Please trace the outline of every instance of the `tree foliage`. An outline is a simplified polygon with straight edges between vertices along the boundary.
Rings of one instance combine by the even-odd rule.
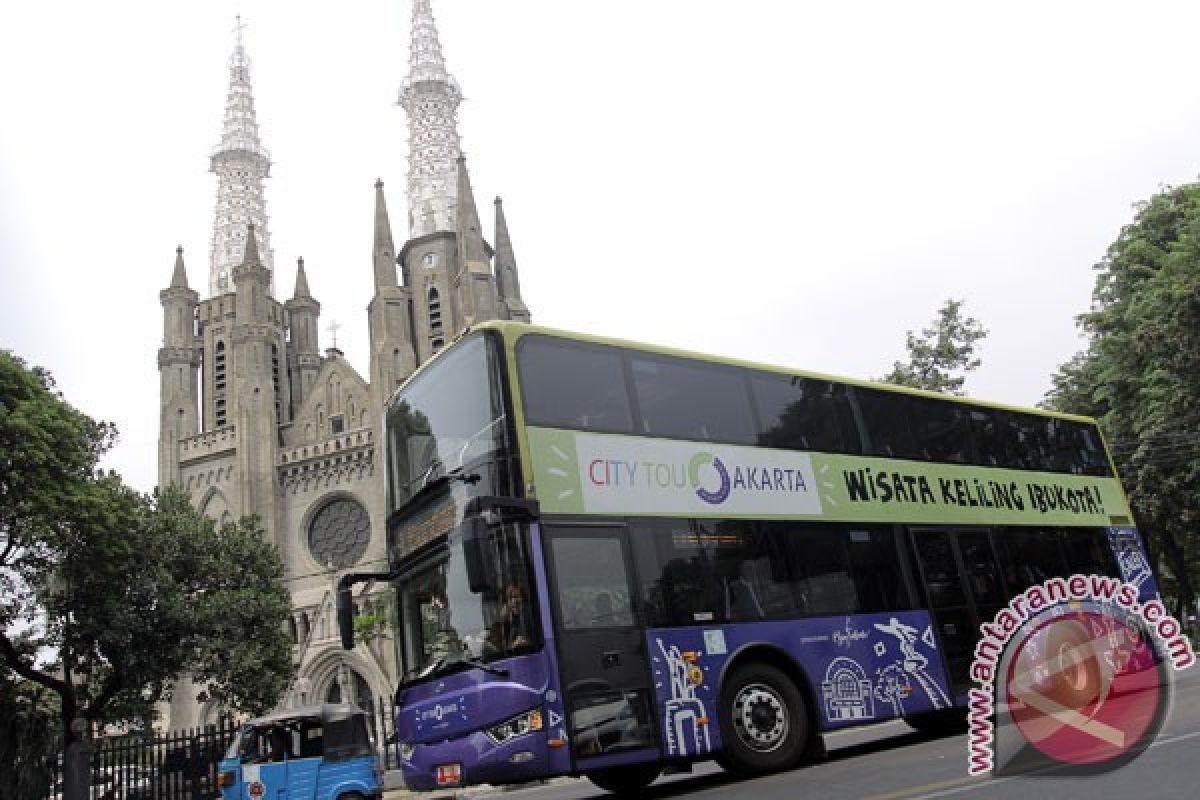
[[[0,800],[14,800],[21,798],[43,797],[49,784],[53,764],[60,740],[60,734],[56,709],[50,690],[0,669]]]
[[[1163,591],[1176,600],[1176,614],[1191,606],[1200,572],[1200,381],[1200,185],[1167,188],[1139,206],[1134,220],[1122,230],[1098,265],[1091,309],[1077,318],[1088,337],[1087,349],[1059,368],[1045,401],[1048,407],[1097,417],[1109,441],[1140,528],[1158,564]]]
[[[931,326],[922,330],[919,336],[908,330],[906,336],[906,347],[909,355],[908,360],[895,362],[892,371],[881,380],[898,385],[961,395],[967,373],[977,368],[981,362],[975,355],[977,343],[988,334],[977,319],[963,316],[962,300],[948,299],[938,312]]]
[[[116,439],[113,426],[94,421],[65,402],[48,374],[0,351],[0,592],[0,677],[20,676],[26,687],[43,687],[54,694],[65,740],[73,739],[69,721],[78,717],[97,723],[145,719],[154,703],[166,697],[174,680],[188,674],[211,696],[231,707],[259,713],[273,705],[291,680],[293,668],[284,624],[289,607],[280,558],[253,517],[219,527],[192,508],[184,492],[175,488],[147,496],[126,487],[115,473],[96,470],[97,461]]]

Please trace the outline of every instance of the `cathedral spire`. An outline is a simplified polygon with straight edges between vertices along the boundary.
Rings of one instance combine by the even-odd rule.
[[[254,224],[252,221],[247,227],[247,233],[245,238],[244,255],[241,263],[245,265],[261,265],[261,260],[258,250],[256,233]]]
[[[465,270],[471,265],[481,265],[486,269],[490,260],[482,234],[481,227],[465,162],[465,157],[460,155],[457,159],[457,171],[456,180],[459,205],[457,220],[457,238],[460,255],[459,262]]]
[[[221,138],[211,157],[210,171],[218,176],[217,198],[210,253],[209,294],[216,296],[233,290],[231,276],[233,268],[242,263],[246,248],[247,224],[253,225],[257,238],[256,249],[261,252],[260,261],[271,273],[270,291],[274,294],[273,253],[269,243],[263,184],[270,171],[270,155],[259,139],[250,76],[250,64],[242,40],[243,24],[239,16],[235,27],[236,43],[229,62],[230,79]]]
[[[170,288],[181,288],[185,289],[189,288],[186,275],[183,256],[183,246],[178,246],[176,250],[176,256]]]
[[[495,262],[495,274],[498,294],[501,302],[508,312],[507,318],[525,322],[530,322],[530,314],[521,297],[517,266],[504,212],[501,198],[497,196],[494,202],[496,211],[495,222],[495,239],[496,243]]]
[[[294,297],[300,299],[312,299],[306,276],[303,257],[297,258],[297,270]]]
[[[388,286],[396,286],[395,248],[383,190],[384,185],[381,179],[375,182],[375,205],[373,257],[376,289]]]
[[[456,237],[459,271],[455,278],[456,303],[460,322],[463,326],[498,318],[497,309],[496,287],[490,264],[491,251],[483,238],[464,157],[460,155],[457,160],[457,188],[459,202]]]
[[[455,162],[461,151],[457,127],[457,109],[462,97],[459,86],[446,69],[429,0],[413,0],[411,43],[409,73],[400,87],[399,104],[407,111],[409,128],[409,165],[408,182],[410,239],[438,231],[454,232],[456,219],[456,185]]]

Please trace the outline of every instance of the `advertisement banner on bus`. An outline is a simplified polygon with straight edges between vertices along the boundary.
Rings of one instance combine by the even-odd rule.
[[[1117,481],[1111,478],[807,452],[592,433],[532,427],[527,429],[540,507],[550,513],[636,514],[726,518],[814,518],[866,522],[904,521],[929,524],[1130,525],[1130,513]]]

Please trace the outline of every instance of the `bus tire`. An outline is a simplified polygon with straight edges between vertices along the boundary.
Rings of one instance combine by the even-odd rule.
[[[718,716],[724,749],[717,761],[721,766],[733,772],[748,775],[784,770],[796,765],[804,754],[811,734],[807,707],[801,692],[794,682],[781,670],[769,664],[752,662],[737,667],[724,681],[718,703]]]
[[[966,710],[962,708],[951,708],[942,710],[918,714],[904,718],[905,723],[919,733],[937,737],[952,735],[965,732],[968,727]]]
[[[1061,705],[1077,710],[1100,698],[1103,693],[1104,676],[1096,656],[1087,648],[1091,637],[1087,629],[1077,621],[1059,621],[1048,629],[1045,646],[1045,658],[1049,666],[1053,667],[1055,674],[1043,692]]]
[[[659,776],[661,769],[660,765],[656,763],[647,763],[617,767],[586,773],[586,777],[599,788],[620,796],[635,794],[649,785]]]

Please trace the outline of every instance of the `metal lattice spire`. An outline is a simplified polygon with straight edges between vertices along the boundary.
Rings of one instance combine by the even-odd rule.
[[[429,0],[414,0],[409,74],[401,84],[398,103],[407,111],[409,128],[409,164],[408,185],[410,238],[438,231],[456,231],[456,161],[461,152],[457,126],[457,109],[462,97],[458,84],[446,69]]]
[[[270,291],[273,297],[275,289],[272,249],[269,242],[263,183],[270,170],[270,155],[259,139],[250,78],[250,64],[242,40],[243,25],[239,15],[235,29],[237,40],[230,62],[230,82],[220,143],[212,152],[210,170],[218,176],[217,198],[210,254],[209,294],[213,296],[233,291],[232,269],[242,263],[246,245],[246,235],[250,225],[255,232],[261,262],[271,273]]]

